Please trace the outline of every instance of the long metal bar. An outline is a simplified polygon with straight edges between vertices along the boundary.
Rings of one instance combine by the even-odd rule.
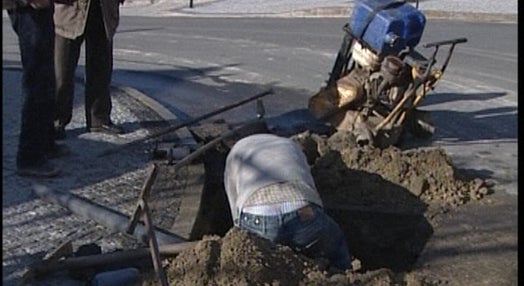
[[[110,154],[116,153],[128,147],[133,146],[151,139],[164,135],[168,133],[173,132],[179,129],[196,123],[203,120],[219,114],[242,105],[249,102],[273,93],[275,92],[271,89],[268,90],[251,97],[230,105],[221,108],[188,121],[177,124],[173,126],[168,127],[163,130],[129,142],[107,149],[96,156],[99,157],[103,157]]]
[[[447,56],[441,69],[441,70],[443,74],[448,65],[454,50],[456,44],[464,43],[468,42],[466,38],[460,38],[462,39],[457,39],[453,41],[449,49]]]
[[[204,153],[219,143],[223,140],[227,139],[230,137],[240,133],[242,131],[247,129],[257,123],[261,123],[261,119],[255,119],[241,126],[231,130],[212,140],[207,143],[192,153],[188,155],[174,165],[175,172],[184,166],[190,163]]]
[[[141,208],[144,214],[146,230],[148,234],[149,240],[150,251],[153,264],[155,272],[160,281],[162,286],[169,286],[167,279],[165,271],[163,269],[159,252],[158,243],[155,235],[154,228],[149,208],[145,199],[141,197]]]
[[[127,228],[126,233],[131,234],[133,233],[137,224],[143,209],[142,208],[141,201],[149,198],[150,191],[155,179],[157,175],[157,169],[155,164],[152,164],[148,171],[148,175],[139,196],[139,200],[134,211]]]
[[[129,234],[133,233],[140,217],[142,214],[144,217],[145,225],[148,238],[153,266],[156,274],[159,279],[162,286],[168,286],[167,278],[162,266],[158,248],[158,244],[154,230],[154,226],[147,202],[151,188],[157,175],[157,169],[156,164],[152,164],[148,171],[148,175],[138,198],[138,202],[134,212],[130,220],[129,225],[126,231]]]
[[[61,192],[53,190],[41,185],[35,185],[33,188],[36,194],[44,199],[62,206],[66,208],[75,214],[94,221],[108,228],[113,231],[117,231],[125,234],[126,232],[130,217],[86,199],[70,193]],[[155,228],[155,234],[160,245],[176,243],[187,241],[185,239],[177,235],[162,229]],[[148,244],[147,232],[143,224],[138,223],[132,235],[142,242]]]
[[[454,39],[448,40],[440,41],[429,43],[423,45],[424,48],[428,48],[436,46],[446,45],[451,44],[455,45],[456,44],[465,43],[467,42],[467,38],[456,38],[458,39]]]

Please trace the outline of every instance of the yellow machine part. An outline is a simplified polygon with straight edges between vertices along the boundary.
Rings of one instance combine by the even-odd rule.
[[[364,91],[361,83],[350,73],[337,81],[335,86],[322,88],[321,90],[310,99],[308,108],[316,118],[326,120],[334,126],[337,127],[344,117],[344,112],[337,112],[340,111],[349,109],[357,103],[364,99]]]

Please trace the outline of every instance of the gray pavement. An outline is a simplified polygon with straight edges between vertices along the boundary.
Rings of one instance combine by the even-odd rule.
[[[33,184],[40,184],[56,190],[74,193],[129,215],[144,181],[151,156],[146,146],[140,146],[118,153],[106,158],[95,158],[102,150],[150,134],[151,130],[144,122],[177,119],[171,113],[145,95],[127,87],[114,87],[112,96],[114,104],[113,115],[114,122],[127,130],[126,134],[116,137],[100,134],[84,132],[83,87],[81,81],[77,82],[73,119],[67,130],[66,144],[72,149],[72,154],[56,161],[65,170],[61,178],[41,180],[18,177],[15,173],[15,159],[20,121],[21,98],[20,94],[21,72],[20,66],[3,64],[3,196],[2,204],[3,218],[3,285],[16,285],[28,265],[59,242],[74,237],[75,246],[96,241],[102,247],[104,252],[136,245],[133,241],[122,237],[93,222],[72,214],[63,208],[40,199],[32,193]],[[313,16],[347,16],[354,1],[293,1],[262,1],[252,0],[194,1],[194,8],[187,7],[188,1],[172,1],[168,0],[150,1],[128,0],[121,10],[122,15],[157,16],[278,16],[290,17]],[[422,0],[419,7],[430,17],[446,17],[493,21],[517,22],[517,0],[486,1]],[[40,285],[57,285],[57,280],[39,281]],[[72,281],[65,282],[61,280],[59,285],[77,285]],[[182,204],[180,199],[172,203]],[[176,212],[170,216],[176,217]]]
[[[3,285],[15,285],[30,263],[66,239],[72,239],[75,248],[83,244],[95,242],[101,246],[104,253],[120,248],[136,247],[140,244],[133,239],[127,238],[89,220],[71,213],[64,208],[41,199],[34,194],[32,189],[35,184],[42,185],[57,191],[70,192],[129,216],[135,205],[140,190],[146,178],[151,159],[150,151],[153,144],[147,144],[97,159],[97,154],[106,149],[145,136],[155,130],[144,122],[172,120],[176,118],[157,103],[135,90],[114,86],[112,91],[113,103],[113,121],[126,129],[126,133],[118,137],[97,133],[86,133],[83,102],[83,85],[80,80],[77,82],[72,122],[66,127],[67,137],[63,143],[71,147],[72,153],[66,157],[54,160],[64,171],[60,177],[51,179],[37,179],[21,177],[15,174],[15,160],[20,122],[21,98],[21,69],[17,67],[4,67],[2,75],[3,83],[3,188],[2,206],[3,216]],[[183,200],[180,194],[171,194],[172,204],[176,207],[162,218],[155,218],[173,222]],[[41,285],[57,285],[55,280],[43,281]],[[62,281],[58,285],[75,285],[72,281]],[[189,133],[177,132],[178,137],[186,137]],[[184,192],[183,188],[174,191]],[[189,231],[180,228],[180,232]]]

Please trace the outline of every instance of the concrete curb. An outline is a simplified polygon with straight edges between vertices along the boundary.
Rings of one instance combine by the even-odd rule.
[[[315,8],[299,10],[281,13],[230,13],[202,13],[202,14],[186,11],[188,10],[179,10],[174,14],[164,16],[167,17],[174,16],[185,17],[193,17],[216,18],[221,17],[230,18],[251,17],[255,18],[259,17],[274,18],[317,18],[328,17],[339,18],[350,17],[352,9],[351,7],[318,7],[320,8]],[[471,22],[509,23],[518,23],[518,14],[489,13],[475,12],[455,12],[435,10],[422,10],[426,16],[427,19],[441,19]]]
[[[135,99],[151,109],[160,116],[163,120],[168,121],[176,120],[177,118],[175,115],[157,101],[139,91],[133,88],[128,86],[112,85],[112,87],[118,89],[123,93]]]
[[[195,224],[200,205],[200,201],[203,190],[203,179],[198,176],[191,176],[189,179],[188,187],[180,198],[181,201],[177,216],[174,223],[169,230],[174,233],[187,240],[190,239],[191,232]],[[113,85],[111,86],[117,89],[126,95],[138,101],[152,110],[160,116],[164,121],[173,121],[178,119],[174,114],[157,101],[136,89],[128,86]],[[186,144],[197,145],[197,143],[192,135],[187,128],[181,128],[176,131],[177,137]],[[198,170],[203,169],[203,167],[191,167],[196,170],[195,173],[198,174]],[[202,187],[198,187],[201,183]]]
[[[164,121],[168,122],[172,122],[178,120],[178,117],[157,101],[136,89],[128,86],[122,86],[113,84],[112,87],[117,89],[123,93],[138,101],[145,106],[152,110],[161,117]],[[192,135],[189,131],[187,127],[177,129],[176,134],[180,141],[191,145],[196,146],[197,143]]]
[[[424,12],[428,19],[435,19],[458,20],[468,22],[478,22],[501,23],[518,23],[518,14],[509,14],[489,13],[467,12],[455,12],[441,11],[429,10]]]

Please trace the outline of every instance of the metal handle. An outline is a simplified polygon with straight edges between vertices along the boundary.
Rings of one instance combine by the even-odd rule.
[[[449,40],[434,42],[426,44],[423,45],[424,48],[428,48],[436,46],[446,45],[453,44],[453,45],[467,42],[467,38],[459,38],[455,39]]]

